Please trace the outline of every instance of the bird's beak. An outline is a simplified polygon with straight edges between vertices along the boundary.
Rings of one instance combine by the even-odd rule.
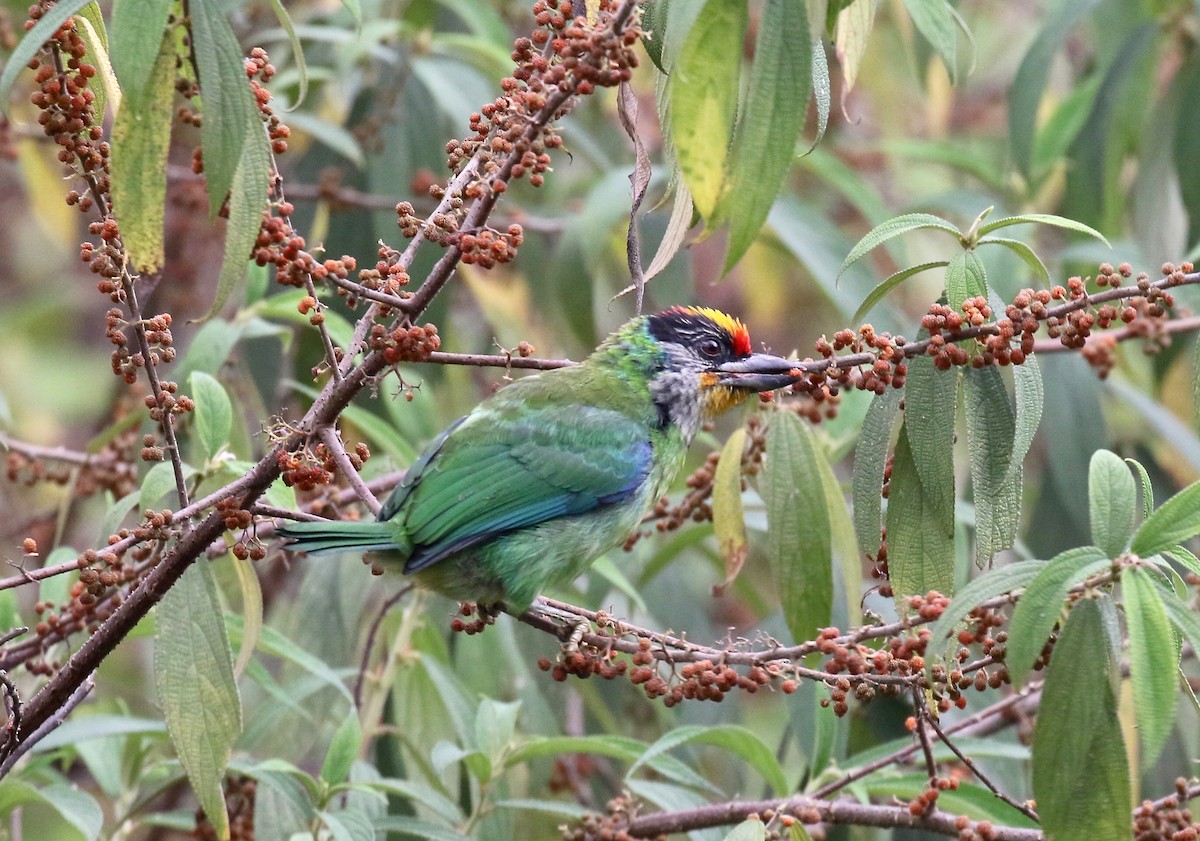
[[[796,361],[767,354],[753,354],[748,357],[732,362],[722,364],[715,369],[718,374],[720,383],[733,388],[756,392],[760,392],[783,388],[796,382],[803,374],[798,370]]]

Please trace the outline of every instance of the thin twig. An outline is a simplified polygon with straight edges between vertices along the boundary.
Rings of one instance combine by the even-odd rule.
[[[1037,813],[1025,803],[1019,803],[1000,790],[978,767],[975,763],[958,748],[942,729],[935,718],[930,715],[925,715],[926,721],[936,734],[941,742],[947,746],[971,771],[993,794],[1034,821],[1039,821]]]
[[[383,506],[367,486],[357,470],[351,462],[338,432],[331,426],[323,426],[317,434],[322,442],[330,452],[350,487],[355,491],[357,498],[367,506],[373,514],[378,514]]]
[[[387,615],[396,604],[413,589],[414,585],[407,584],[386,600],[381,606],[370,627],[364,646],[357,678],[353,694],[355,709],[362,709],[362,694],[364,687],[371,653],[375,645],[376,638]]]
[[[915,720],[915,732],[924,756],[927,774],[930,786],[936,788],[937,782],[937,768],[933,753],[931,741],[925,727],[925,722],[930,716],[922,688],[914,685],[911,692],[914,704]]]
[[[21,758],[38,743],[63,723],[71,711],[82,702],[95,686],[94,674],[89,674],[51,715],[46,717],[30,735],[22,740],[19,744],[0,764],[0,779],[4,778]]]

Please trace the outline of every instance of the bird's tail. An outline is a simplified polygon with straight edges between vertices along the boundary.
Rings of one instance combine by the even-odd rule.
[[[391,550],[403,552],[408,548],[397,543],[397,530],[391,522],[362,521],[358,522],[330,521],[318,522],[293,523],[276,529],[276,533],[290,540],[287,549],[315,553],[338,551],[354,551],[359,552]]]

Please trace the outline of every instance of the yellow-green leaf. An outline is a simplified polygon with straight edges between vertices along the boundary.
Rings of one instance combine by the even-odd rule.
[[[747,8],[744,0],[707,0],[689,32],[669,78],[670,124],[671,136],[683,176],[698,211],[707,220],[713,217],[725,183],[727,161],[737,106],[744,35],[747,23]]]
[[[714,588],[714,593],[719,595],[736,577],[744,564],[747,553],[747,542],[742,501],[742,483],[741,458],[746,438],[745,428],[738,428],[728,439],[721,453],[713,479],[712,506],[714,528],[721,553],[725,563],[726,577],[723,583]]]

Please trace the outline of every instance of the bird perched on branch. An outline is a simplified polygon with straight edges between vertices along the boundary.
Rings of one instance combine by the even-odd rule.
[[[752,351],[748,331],[738,320],[711,308],[678,307],[630,320],[607,339],[581,364],[526,377],[496,393],[441,433],[410,468],[380,510],[377,521],[296,523],[278,529],[296,552],[379,552],[385,566],[396,566],[422,586],[455,599],[525,609],[543,589],[569,583],[603,553],[622,544],[675,479],[700,425],[755,393],[783,387],[795,381],[793,361]]]

